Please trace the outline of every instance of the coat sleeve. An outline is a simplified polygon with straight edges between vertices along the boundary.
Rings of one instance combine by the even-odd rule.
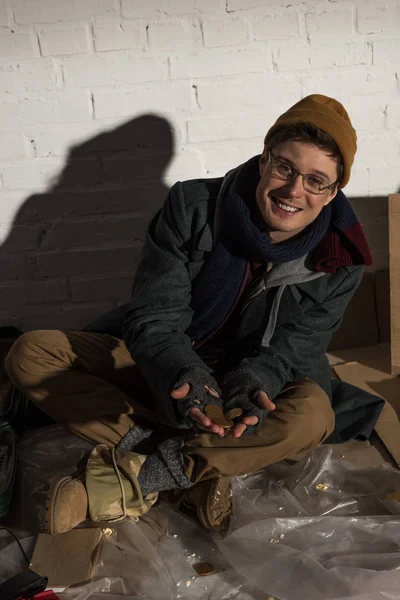
[[[191,322],[194,311],[190,308],[191,296],[191,283],[187,266],[188,260],[187,243],[191,237],[192,216],[187,211],[181,183],[177,183],[171,189],[163,207],[152,220],[147,231],[141,256],[134,280],[132,293],[123,328],[124,341],[133,359],[144,376],[155,400],[160,421],[178,428],[180,424],[170,394],[181,370],[191,366],[200,366],[209,372],[210,370],[192,348],[191,338],[185,333]]]
[[[237,382],[241,379],[248,385],[252,382],[253,386],[265,391],[271,399],[276,398],[285,386],[296,380],[302,379],[307,377],[315,381],[317,372],[321,367],[321,362],[324,357],[333,334],[341,324],[346,306],[355,292],[362,279],[363,267],[354,267],[347,270],[347,275],[341,281],[339,285],[328,293],[323,302],[316,304],[294,320],[290,320],[277,327],[271,339],[269,346],[260,348],[253,356],[243,358],[235,370]]]

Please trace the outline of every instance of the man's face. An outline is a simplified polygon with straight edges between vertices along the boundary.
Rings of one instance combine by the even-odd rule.
[[[265,150],[261,156],[259,168],[261,178],[256,191],[256,201],[262,216],[267,225],[267,231],[272,242],[277,243],[290,238],[298,234],[317,218],[323,207],[333,200],[337,192],[337,185],[333,190],[326,190],[321,196],[304,190],[302,177],[298,176],[292,181],[287,181],[277,178],[272,172],[272,168],[268,161],[268,156]],[[278,159],[284,165],[283,169],[290,172],[293,167],[299,172],[312,175],[314,180],[319,182],[322,187],[334,183],[337,179],[337,161],[322,150],[315,146],[310,146],[298,141],[287,141],[273,148],[271,152],[274,159]],[[287,207],[299,209],[299,210],[288,212]]]

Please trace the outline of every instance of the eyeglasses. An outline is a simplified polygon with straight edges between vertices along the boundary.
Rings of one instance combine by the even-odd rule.
[[[300,172],[294,167],[276,158],[274,158],[271,152],[269,152],[268,161],[271,167],[271,172],[273,176],[279,179],[287,181],[293,181],[300,175],[302,178],[303,188],[310,193],[320,195],[324,193],[328,190],[332,191],[339,181],[336,181],[328,185],[324,185],[324,183],[317,175],[309,174],[304,174]]]

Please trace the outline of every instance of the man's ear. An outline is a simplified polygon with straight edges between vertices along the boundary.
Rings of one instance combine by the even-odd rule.
[[[323,205],[326,206],[336,197],[338,190],[338,185],[336,185],[332,192],[331,191],[327,198],[326,200],[325,200]]]

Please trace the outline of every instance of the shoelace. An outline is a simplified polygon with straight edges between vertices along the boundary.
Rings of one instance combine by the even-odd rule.
[[[126,497],[122,479],[117,462],[115,453],[116,451],[114,446],[111,450],[111,456],[113,464],[114,469],[120,486],[121,492],[121,497],[122,509],[123,515],[113,520],[109,522],[118,521],[123,519],[127,516],[126,503]],[[131,517],[135,522],[139,521],[139,517]]]

